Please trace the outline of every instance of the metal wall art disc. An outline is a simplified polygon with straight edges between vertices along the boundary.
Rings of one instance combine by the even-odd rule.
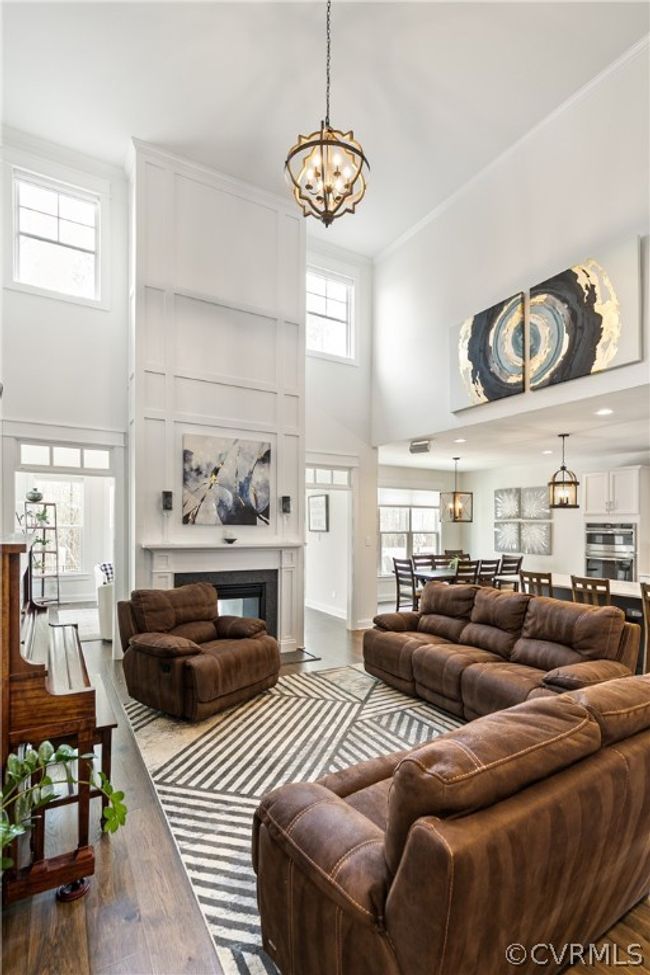
[[[458,409],[504,398],[524,391],[524,302],[523,293],[519,293],[469,318],[452,330],[451,345],[452,409]]]

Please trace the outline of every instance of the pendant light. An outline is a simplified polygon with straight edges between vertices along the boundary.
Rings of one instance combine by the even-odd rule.
[[[458,492],[458,462],[461,457],[454,457],[454,491],[440,493],[440,517],[442,522],[460,522],[467,523],[473,521],[473,494],[469,492]]]
[[[354,137],[352,129],[346,132],[333,128],[330,123],[331,0],[327,0],[326,27],[326,98],[325,117],[319,128],[307,135],[299,135],[296,144],[289,150],[285,163],[285,170],[292,184],[294,198],[303,211],[304,216],[315,216],[327,227],[336,219],[348,212],[353,212],[365,195],[366,183],[364,168],[368,171],[369,166],[361,145]]]
[[[575,473],[567,469],[565,462],[565,442],[569,434],[559,434],[562,441],[562,463],[560,469],[556,471],[548,485],[549,489],[549,505],[550,509],[579,508],[577,492],[579,484]]]

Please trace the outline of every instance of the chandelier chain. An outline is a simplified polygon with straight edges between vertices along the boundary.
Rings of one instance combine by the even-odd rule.
[[[331,0],[327,0],[326,21],[326,111],[325,124],[328,129],[330,125],[330,82],[331,60]]]

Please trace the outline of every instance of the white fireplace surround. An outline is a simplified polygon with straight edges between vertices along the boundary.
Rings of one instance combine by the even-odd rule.
[[[261,542],[212,543],[158,542],[144,543],[142,547],[144,551],[152,587],[156,589],[174,588],[174,578],[177,573],[266,570],[278,570],[278,638],[281,652],[291,652],[304,646],[304,616],[302,600],[302,541],[273,540],[269,539]]]

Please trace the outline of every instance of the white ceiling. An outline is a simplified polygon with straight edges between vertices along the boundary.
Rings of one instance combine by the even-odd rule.
[[[468,471],[547,462],[552,469],[559,467],[561,450],[558,434],[567,432],[571,435],[567,443],[568,466],[582,458],[595,458],[601,455],[615,462],[617,458],[638,457],[638,462],[647,461],[650,448],[650,386],[639,387],[543,409],[467,426],[436,435],[427,454],[410,455],[408,442],[388,444],[379,448],[379,464],[442,470],[453,469],[453,456],[460,456],[459,470]],[[613,409],[613,414],[606,416],[596,416],[596,411],[604,408]],[[465,443],[454,443],[458,438],[465,438]],[[543,454],[550,449],[553,455]]]
[[[273,191],[288,193],[283,177],[284,155],[299,133],[317,127],[323,112],[323,3],[56,3],[3,3],[4,122],[9,125],[114,163],[123,164],[130,135],[152,142]],[[351,3],[335,0],[333,12],[333,124],[353,129],[362,141],[372,167],[368,195],[356,215],[343,218],[327,232],[310,219],[310,229],[334,243],[371,255],[378,252],[452,193],[649,30],[650,10],[646,3]]]

